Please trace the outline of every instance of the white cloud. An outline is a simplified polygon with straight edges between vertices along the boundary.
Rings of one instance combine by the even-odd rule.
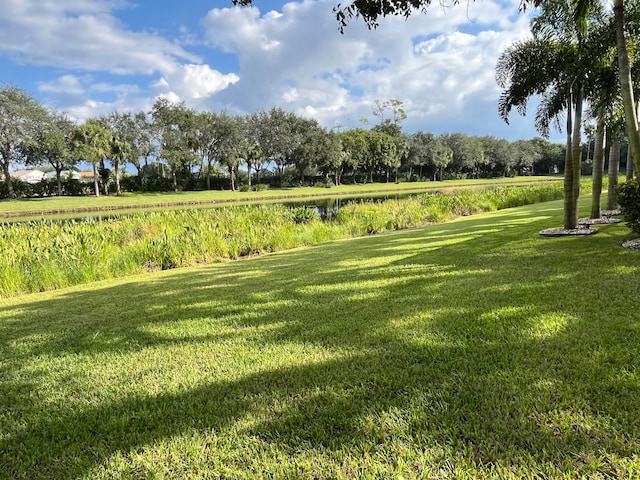
[[[228,87],[228,86],[237,82],[240,78],[233,73],[224,75],[218,71],[212,69],[207,65],[186,64],[167,72],[156,84],[157,87],[163,87],[168,90],[172,90],[182,97],[186,98],[197,99],[209,96]]]
[[[29,0],[4,0],[3,5],[3,14],[0,20],[0,50],[5,51],[21,61],[36,65],[88,71],[106,71],[118,74],[148,74],[170,68],[181,58],[196,63],[200,58],[189,53],[173,42],[154,34],[130,31],[112,14],[111,10],[119,5],[113,2],[64,0],[53,1]]]
[[[56,93],[60,93],[74,95],[81,95],[86,93],[86,88],[83,84],[83,79],[73,75],[64,75],[50,82],[39,82],[38,86],[38,90],[42,92]]]
[[[3,14],[0,18],[0,52],[25,64],[56,67],[57,77],[37,84],[40,92],[54,97],[78,119],[122,109],[148,109],[159,95],[198,108],[222,108],[247,113],[276,106],[318,119],[325,126],[358,127],[360,118],[370,115],[375,99],[400,98],[407,112],[406,130],[462,130],[477,125],[490,133],[506,128],[496,114],[499,91],[494,79],[495,63],[501,51],[528,34],[528,19],[518,12],[518,0],[486,0],[445,9],[433,4],[425,15],[417,14],[408,20],[392,16],[382,20],[378,29],[370,32],[360,20],[353,20],[341,36],[332,8],[337,0],[302,0],[285,4],[280,10],[261,13],[258,8],[217,8],[203,13],[201,24],[176,27],[174,40],[152,32],[153,24],[143,31],[136,31],[125,24],[126,0],[3,0]],[[215,60],[220,52],[235,60],[225,74]],[[113,80],[113,75],[121,76],[123,80]],[[102,71],[112,75],[103,78]]]
[[[132,95],[137,93],[141,90],[137,85],[129,84],[119,84],[115,85],[107,83],[96,83],[91,86],[91,91],[98,92],[111,92],[115,93],[119,96],[123,96]]]
[[[409,19],[390,17],[382,20],[377,30],[369,32],[359,19],[351,22],[343,36],[339,34],[332,10],[335,0],[304,1],[285,4],[281,12],[261,14],[257,8],[242,9],[230,8],[211,10],[202,23],[211,46],[238,55],[241,81],[220,95],[219,99],[248,112],[279,105],[303,115],[312,115],[328,127],[338,123],[348,126],[357,126],[359,117],[370,116],[374,99],[403,99],[409,117],[406,124],[410,128],[437,131],[439,124],[447,124],[462,115],[491,120],[499,126],[496,106],[499,92],[494,79],[495,62],[505,47],[528,34],[528,19],[517,12],[517,4],[505,4],[492,0],[444,9],[434,5],[426,15],[417,14]],[[483,102],[482,112],[470,112],[468,107]],[[486,112],[487,104],[492,104],[493,112]]]
[[[20,63],[66,70],[92,72],[92,76],[67,74],[51,80],[38,83],[38,91],[48,95],[47,100],[71,112],[78,118],[101,113],[107,109],[128,109],[130,105],[149,104],[150,98],[137,98],[145,93],[134,83],[114,83],[102,81],[92,84],[93,78],[99,78],[102,73],[130,77],[155,76],[153,83],[155,92],[172,93],[186,99],[205,98],[238,81],[238,75],[224,74],[201,62],[201,57],[187,51],[174,41],[148,31],[132,31],[115,16],[118,8],[131,7],[121,0],[3,0],[3,14],[0,18],[0,50]],[[185,26],[177,30],[182,42],[186,37],[194,43],[193,36]],[[106,100],[108,92],[115,94],[116,100]]]

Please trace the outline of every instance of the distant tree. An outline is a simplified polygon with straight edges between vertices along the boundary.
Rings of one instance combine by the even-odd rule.
[[[336,176],[341,178],[345,170],[351,170],[355,181],[356,174],[361,167],[365,165],[368,160],[369,154],[369,147],[367,139],[367,129],[355,129],[347,130],[338,134],[339,139],[341,143],[342,149],[345,154],[342,158],[342,162],[336,172]]]
[[[446,145],[440,137],[436,137],[433,147],[429,154],[429,162],[432,166],[433,170],[433,176],[434,182],[438,178],[441,182],[443,179],[444,170],[450,165],[453,160],[453,150]]]
[[[141,169],[139,160],[143,152],[143,149],[149,148],[143,143],[148,140],[144,137],[151,134],[140,129],[145,125],[130,112],[116,112],[114,111],[102,120],[111,132],[111,137],[110,160],[114,170],[114,177],[117,195],[121,195],[120,178],[120,167],[129,163],[135,166],[139,175]],[[148,154],[150,152],[146,151],[144,153]]]
[[[220,141],[215,146],[215,151],[210,152],[210,155],[215,155],[219,164],[227,168],[231,181],[231,189],[235,192],[236,186],[235,182],[240,163],[246,161],[247,151],[247,147],[246,138],[244,130],[244,121],[242,117],[230,115],[223,111],[218,117],[216,124],[216,133]]]
[[[461,173],[465,173],[471,176],[477,176],[477,172],[479,171],[479,167],[483,162],[484,151],[481,142],[477,139],[462,133],[457,132],[455,133],[442,135],[442,142],[451,149],[452,155],[451,168],[456,172]]]
[[[256,140],[260,147],[266,161],[275,163],[278,176],[281,182],[283,173],[291,154],[299,145],[303,137],[301,131],[303,125],[299,117],[278,107],[274,107],[267,111],[261,110],[252,116],[255,135]]]
[[[382,132],[371,130],[364,133],[367,146],[366,156],[363,158],[364,162],[360,165],[368,175],[370,183],[374,181],[374,175],[377,173],[385,173],[388,182],[389,178],[389,169],[397,168],[401,163],[397,154],[396,145],[392,136]]]
[[[392,136],[400,136],[402,131],[402,123],[407,117],[402,101],[397,99],[390,99],[385,101],[375,100],[373,109],[372,110],[373,115],[378,119],[378,123],[372,128],[375,130],[386,133]],[[391,114],[391,118],[386,115],[389,110]]]
[[[336,142],[335,135],[324,130],[315,119],[299,119],[297,126],[298,134],[301,135],[301,140],[293,150],[290,156],[290,164],[295,167],[301,183],[304,184],[305,180],[305,176],[316,173],[317,169],[326,165],[334,165],[337,158],[337,150],[340,144]]]
[[[25,147],[27,154],[27,163],[34,165],[48,164],[54,170],[56,175],[57,191],[59,196],[63,195],[61,172],[74,166],[77,162],[72,153],[75,124],[64,114],[53,111],[37,125],[33,136],[25,141]]]
[[[423,168],[426,167],[432,172],[432,178],[435,182],[438,178],[442,180],[444,169],[452,162],[453,153],[451,149],[445,145],[440,137],[436,137],[431,133],[427,133],[420,131],[411,136],[408,157],[409,164],[412,168],[417,166],[419,169],[418,177],[423,177]]]
[[[132,139],[134,148],[130,161],[136,170],[140,185],[141,190],[145,191],[146,185],[146,181],[145,172],[149,164],[149,159],[156,156],[157,152],[157,146],[153,140],[153,125],[147,113],[143,112],[139,112],[132,116],[133,122],[131,126]],[[140,163],[142,159],[144,163]]]
[[[218,114],[214,112],[202,111],[194,114],[195,140],[195,149],[200,161],[200,175],[204,172],[206,185],[206,189],[210,191],[211,185],[210,180],[214,162],[221,156],[219,151],[222,137],[219,132],[221,124]]]
[[[527,166],[530,166],[533,174],[555,174],[564,169],[565,155],[565,148],[563,145],[550,142],[549,140],[541,137],[537,137],[529,140],[519,140],[511,144],[514,151],[514,155],[522,155],[517,152],[528,151],[527,156]]]
[[[258,112],[254,112],[245,118],[245,129],[247,140],[247,150],[246,157],[249,174],[249,182],[251,182],[251,168],[256,174],[256,181],[260,184],[260,177],[263,169],[269,158],[269,136],[265,134],[265,128],[262,121],[265,115]],[[265,152],[265,147],[268,150]]]
[[[73,154],[75,159],[88,162],[92,164],[95,196],[100,197],[99,181],[99,177],[97,169],[98,164],[110,155],[111,139],[111,132],[96,119],[90,118],[75,129],[73,137]]]
[[[346,159],[346,154],[343,150],[337,133],[321,129],[319,130],[313,130],[311,135],[310,142],[313,146],[313,151],[310,153],[315,159],[317,169],[324,173],[327,180],[329,175],[333,173],[335,186],[340,185],[341,181],[341,176],[340,174]]]
[[[114,131],[111,136],[111,162],[114,168],[114,176],[116,188],[116,195],[121,195],[120,176],[120,167],[126,164],[131,158],[135,151],[134,146],[130,139],[122,132]]]
[[[479,167],[485,169],[480,176],[488,176],[495,173],[501,176],[507,176],[513,173],[517,165],[512,146],[506,139],[499,139],[492,136],[485,136],[478,139],[482,144],[484,155],[484,161]]]
[[[25,160],[25,145],[34,139],[37,129],[42,123],[47,121],[48,113],[44,107],[26,92],[19,87],[5,85],[0,87],[0,164],[9,198],[15,198],[15,194],[10,176],[12,167]]]
[[[409,149],[407,157],[407,165],[409,169],[408,175],[410,180],[414,174],[414,168],[418,171],[417,175],[419,179],[423,177],[423,169],[427,162],[430,142],[433,141],[434,135],[431,133],[426,133],[422,131],[418,131],[411,135],[409,143]]]
[[[159,146],[159,156],[166,161],[170,169],[174,191],[178,191],[178,176],[188,181],[192,176],[192,165],[196,158],[196,143],[195,113],[192,109],[188,109],[183,103],[173,104],[165,98],[159,98],[155,103],[151,112]]]
[[[549,142],[546,140],[540,138],[531,140],[518,140],[510,144],[510,158],[505,167],[505,175],[513,169],[519,174],[535,173],[535,165],[539,163],[543,155],[543,151]],[[554,166],[550,166],[548,172],[554,172]]]

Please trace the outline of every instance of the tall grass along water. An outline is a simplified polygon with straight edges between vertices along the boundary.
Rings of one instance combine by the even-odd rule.
[[[191,209],[143,213],[91,222],[67,221],[11,224],[0,226],[0,295],[9,295],[47,290],[150,271],[221,261],[319,243],[335,239],[408,228],[445,221],[454,217],[562,198],[562,186],[560,182],[514,187],[509,186],[479,191],[462,190],[449,194],[425,194],[383,202],[362,202],[345,205],[327,222],[322,222],[311,207],[288,208],[282,205],[251,205],[206,209]],[[582,186],[583,193],[589,191],[591,185],[585,181]]]

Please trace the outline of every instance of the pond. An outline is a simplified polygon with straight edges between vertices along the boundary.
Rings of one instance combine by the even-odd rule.
[[[158,208],[142,208],[134,210],[117,210],[69,213],[65,214],[55,214],[43,216],[14,217],[0,218],[0,224],[15,224],[52,223],[66,221],[84,222],[101,221],[114,218],[124,217],[135,213],[160,211],[229,207],[236,205],[258,204],[255,202],[222,202],[223,203],[187,206],[174,206]],[[392,199],[409,198],[423,193],[388,193],[353,196],[324,197],[318,198],[284,200],[262,201],[259,204],[279,204],[292,208],[304,206],[314,208],[319,217],[326,221],[331,220],[340,208],[345,205],[358,202],[382,202]]]

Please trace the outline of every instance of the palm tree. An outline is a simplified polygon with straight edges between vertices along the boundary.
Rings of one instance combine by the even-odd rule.
[[[565,165],[564,198],[564,229],[576,229],[578,224],[578,204],[580,177],[582,105],[584,92],[582,82],[583,75],[578,46],[567,39],[535,38],[528,41],[516,43],[501,55],[496,66],[496,79],[500,87],[504,88],[500,98],[498,108],[501,118],[508,123],[510,111],[514,108],[522,115],[526,114],[529,98],[541,94],[543,98],[536,113],[536,127],[544,136],[548,136],[548,126],[563,110],[567,111],[567,155]]]
[[[637,172],[640,161],[640,137],[633,86],[630,62],[625,35],[625,17],[623,0],[614,0],[614,9],[618,61],[619,69],[619,77],[624,109],[629,145]]]
[[[590,219],[598,219],[601,217],[600,202],[604,169],[604,153],[606,126],[604,117],[600,117],[598,120],[595,133],[595,140],[593,161],[592,184],[592,202]]]
[[[127,162],[133,151],[133,146],[125,137],[121,132],[113,132],[111,136],[110,148],[111,152],[111,162],[114,168],[115,181],[116,187],[116,194],[118,197],[121,193],[120,180],[119,167]]]
[[[110,150],[111,132],[102,125],[95,119],[88,119],[85,123],[77,128],[74,137],[73,147],[77,159],[91,162],[93,171],[95,196],[100,197],[97,164],[109,156]]]

